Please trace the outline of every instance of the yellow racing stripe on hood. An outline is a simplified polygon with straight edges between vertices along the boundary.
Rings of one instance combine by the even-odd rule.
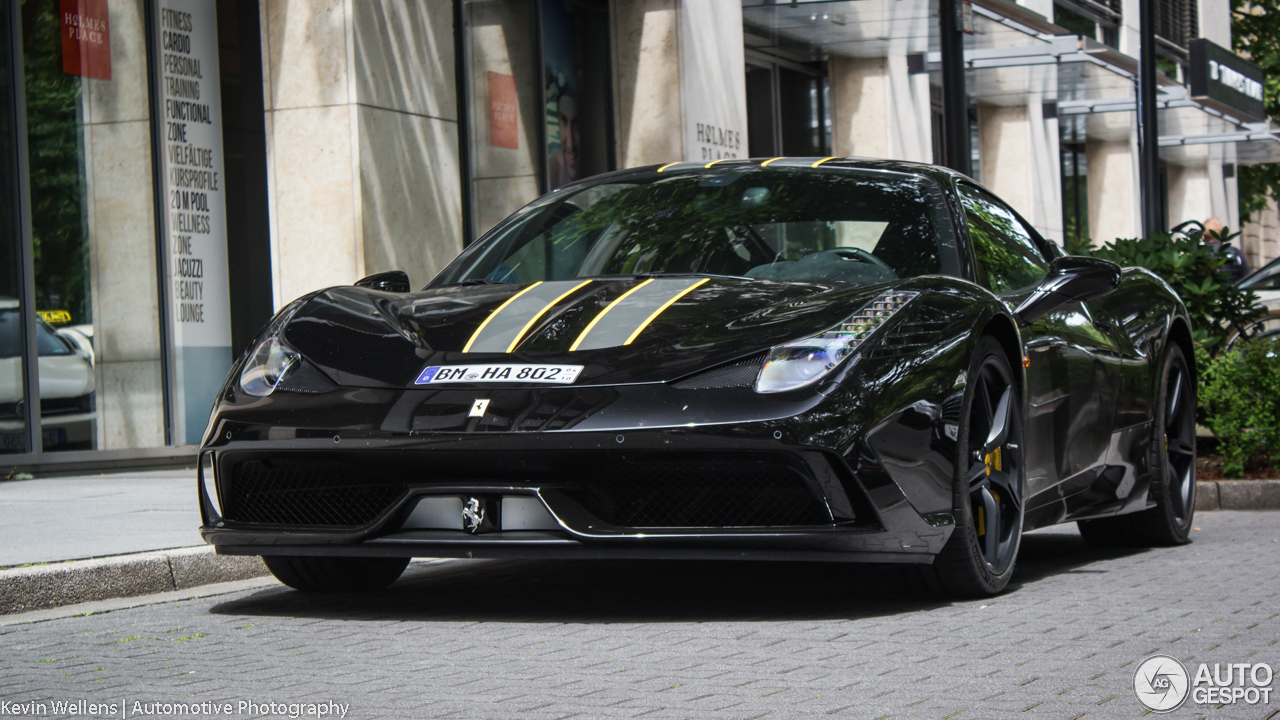
[[[653,278],[635,287],[611,303],[599,313],[571,346],[569,351],[584,350],[594,350],[619,347],[629,344],[668,307],[695,288],[707,282],[710,278],[681,276]],[[609,322],[601,322],[607,314]]]
[[[507,354],[513,352],[530,328],[552,308],[566,297],[592,282],[592,280],[588,279],[572,287],[553,299],[531,318],[528,321],[520,330],[506,349]]]
[[[509,298],[485,319],[473,334],[461,351],[465,353],[469,351],[481,334],[494,318],[498,316],[503,310],[514,302],[523,295],[533,290],[543,283],[538,281]]]
[[[650,278],[632,288],[622,295],[617,298],[608,305],[589,323],[587,327],[579,336],[569,348],[570,352],[577,350],[584,340],[602,319],[614,308],[624,300],[647,285],[655,281],[655,278]]]
[[[644,320],[627,338],[622,345],[628,345],[651,323],[664,311],[678,300],[710,280],[710,278],[702,278],[702,279],[672,297],[664,303]]]

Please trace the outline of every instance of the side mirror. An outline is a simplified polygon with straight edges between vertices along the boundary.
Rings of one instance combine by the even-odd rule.
[[[1048,274],[1015,311],[1015,315],[1020,326],[1026,327],[1058,307],[1074,302],[1105,296],[1119,287],[1121,268],[1114,263],[1101,259],[1077,256],[1063,256],[1052,261]]]
[[[356,286],[394,293],[405,293],[410,292],[411,288],[407,272],[397,270],[374,274],[361,279],[355,283]]]

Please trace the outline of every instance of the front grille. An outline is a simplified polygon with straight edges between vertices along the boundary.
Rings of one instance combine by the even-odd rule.
[[[754,356],[702,372],[672,383],[673,388],[683,390],[712,389],[736,387],[749,387],[754,384],[765,358],[765,353]]]
[[[372,522],[397,506],[410,490],[430,492],[431,486],[448,487],[456,494],[474,485],[480,493],[495,486],[531,486],[557,489],[606,524],[628,528],[821,526],[833,522],[807,466],[786,453],[718,452],[487,452],[433,452],[343,453],[317,459],[298,457],[223,456],[219,461],[219,487],[229,522],[352,529]]]
[[[222,489],[227,511],[226,519],[234,522],[313,526],[352,527],[366,524],[377,518],[405,493],[404,481],[372,465],[343,461],[290,459],[255,459],[236,463]]]
[[[799,471],[785,462],[764,458],[752,460],[728,460],[671,462],[660,460],[622,462],[599,468],[594,480],[574,484],[569,493],[596,516],[613,525],[630,528],[812,526],[832,523],[829,512]]]
[[[69,414],[80,414],[94,411],[94,394],[90,394],[67,398],[50,398],[41,400],[41,411],[43,417]]]

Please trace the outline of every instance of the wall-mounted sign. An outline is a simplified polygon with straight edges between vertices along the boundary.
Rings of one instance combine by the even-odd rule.
[[[107,0],[59,0],[59,19],[62,44],[63,72],[70,74],[111,81],[110,33]]]
[[[488,78],[490,128],[490,146],[513,149],[519,149],[519,140],[517,118],[517,95],[515,79],[513,75],[497,73],[489,71]]]
[[[1201,37],[1189,43],[1189,82],[1191,95],[1197,101],[1243,120],[1258,122],[1266,118],[1263,82],[1263,71],[1256,65]]]
[[[227,258],[223,144],[215,0],[157,0],[153,57],[159,82],[154,101],[161,131],[154,141],[163,172],[164,210],[160,215],[165,239],[167,333],[171,351],[171,370],[176,380],[171,401],[177,443],[198,444],[214,400],[232,362]]]

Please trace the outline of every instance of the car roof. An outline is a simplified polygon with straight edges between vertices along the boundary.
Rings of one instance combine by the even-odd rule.
[[[967,176],[945,167],[930,164],[871,158],[849,157],[783,157],[729,158],[706,162],[681,161],[643,166],[596,175],[578,182],[592,184],[607,179],[622,179],[626,177],[654,173],[691,173],[704,172],[711,173],[733,168],[754,167],[795,170],[843,168],[888,171],[932,177],[945,185],[956,179],[973,180]]]

